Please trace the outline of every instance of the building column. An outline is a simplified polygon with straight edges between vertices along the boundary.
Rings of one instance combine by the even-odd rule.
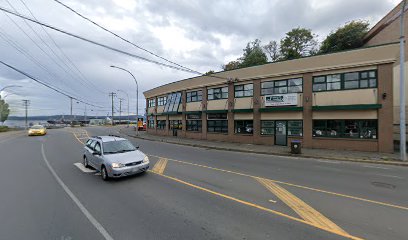
[[[378,152],[384,152],[391,153],[394,151],[393,132],[393,64],[384,64],[378,66],[377,78],[378,88],[378,104],[381,104],[382,106],[378,111]]]
[[[303,75],[303,141],[302,143],[304,147],[311,148],[313,147],[312,140],[313,142],[312,133],[313,121],[312,117],[313,95],[312,85],[313,77],[312,73],[307,73]]]
[[[260,143],[262,142],[261,135],[261,115],[259,111],[261,104],[262,99],[261,98],[261,80],[254,80],[253,83],[253,102],[252,100],[253,106],[253,142],[256,143]]]
[[[234,85],[233,83],[229,83],[228,86],[228,96],[227,107],[228,111],[227,115],[228,119],[228,138],[231,142],[233,140],[234,136],[234,114],[232,111],[234,108],[234,98],[235,100],[234,91]]]
[[[183,89],[181,98],[182,110],[182,129],[181,133],[182,137],[186,137],[186,113],[185,115],[186,107],[186,91],[184,90]]]
[[[207,116],[206,112],[207,108],[207,87],[203,87],[202,90],[202,100],[201,104],[202,108],[202,113],[201,117],[202,121],[202,128],[201,139],[207,139]]]

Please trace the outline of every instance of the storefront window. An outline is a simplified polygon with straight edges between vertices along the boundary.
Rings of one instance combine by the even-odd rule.
[[[187,114],[186,117],[186,131],[190,131],[201,132],[202,130],[202,124],[201,115],[199,114]]]
[[[154,127],[154,117],[149,117],[148,122],[148,126],[146,127],[153,129]]]
[[[233,131],[237,134],[252,134],[253,132],[253,120],[236,120],[235,123],[235,131]]]
[[[166,120],[158,120],[157,123],[157,129],[165,129],[166,127]]]
[[[275,121],[271,120],[262,120],[261,123],[261,135],[273,135],[275,132]]]
[[[295,120],[297,121],[288,121],[288,136],[302,136],[303,134],[303,121],[299,120]]]
[[[349,138],[372,139],[377,139],[377,128],[378,120],[313,120],[313,137],[330,137]]]
[[[227,114],[225,113],[217,113],[215,114],[208,114],[207,117],[207,130],[210,134],[211,132],[218,133],[228,133],[228,125]]]
[[[182,128],[182,120],[170,120],[169,123],[169,129],[177,129],[181,130]]]

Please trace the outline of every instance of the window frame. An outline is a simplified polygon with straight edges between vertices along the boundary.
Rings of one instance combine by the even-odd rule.
[[[156,105],[160,106],[164,106],[166,104],[167,100],[167,96],[160,96],[162,97],[158,97],[158,104]]]
[[[225,113],[210,113],[208,114],[207,115],[207,133],[215,133],[228,134],[228,115]],[[220,131],[216,131],[216,129],[221,129]],[[212,129],[213,131],[209,130]]]
[[[166,129],[166,127],[167,121],[165,120],[157,120],[156,123],[156,129],[160,129],[162,130]],[[164,125],[163,123],[164,121]]]
[[[228,94],[229,96],[228,90],[228,86],[223,86],[225,87],[221,87],[211,88],[207,89],[207,100],[215,100],[228,99]],[[221,96],[216,98],[215,98],[216,94],[218,94]],[[226,91],[223,91],[223,89],[225,90],[226,88]],[[209,92],[211,91],[212,93]]]
[[[337,73],[325,75],[314,76],[312,82],[312,92],[316,93],[320,92],[337,91],[354,90],[359,89],[367,89],[378,88],[378,70],[376,69],[372,69],[374,70],[369,70],[349,72]],[[327,87],[329,82],[327,80],[329,75],[330,76],[334,76],[335,75],[340,75],[340,88],[338,89],[332,89],[328,90]],[[352,79],[346,80],[346,75],[349,74],[358,74],[358,78],[356,79]],[[315,90],[315,86],[319,84],[324,84],[326,89],[322,90]],[[346,89],[346,83],[350,83],[353,82],[357,82],[357,87],[347,87]],[[315,81],[320,78],[324,78],[324,82],[321,82]],[[367,86],[362,86],[362,82],[367,82]],[[370,76],[372,72],[373,74],[374,72],[374,76]],[[374,84],[370,83],[374,82]]]
[[[299,77],[295,78],[284,79],[268,81],[261,82],[261,96],[279,94],[292,94],[303,93],[303,77]],[[300,80],[302,84],[298,84],[290,85],[290,81],[294,81],[296,80]],[[294,88],[295,87],[299,87],[302,89],[299,91],[290,91],[290,88]],[[282,93],[278,92],[277,89],[285,89],[287,90]],[[264,84],[271,84],[274,86],[270,87],[264,87]],[[265,93],[266,89],[272,91],[269,93]],[[280,84],[280,83],[285,83],[281,85]]]
[[[334,138],[347,139],[370,140],[378,140],[378,119],[331,119],[323,120],[325,119],[313,120],[312,125],[312,138]],[[356,122],[357,127],[358,131],[357,133],[350,132],[350,136],[349,137],[346,131],[346,121],[352,122]],[[374,133],[369,132],[373,137],[364,137],[367,130],[370,131],[374,130]],[[315,127],[317,121],[324,123],[319,128]],[[320,131],[323,129],[322,135],[316,135],[314,131]],[[329,122],[338,123],[337,128],[333,127],[334,125],[329,124]],[[376,126],[364,126],[366,125],[370,125],[373,124]],[[351,134],[357,134],[356,136],[352,136]],[[350,131],[353,130],[349,127]],[[330,130],[330,136],[328,133]],[[334,130],[335,134],[332,134]]]
[[[186,101],[187,103],[192,102],[201,102],[202,100],[202,90],[194,90],[196,91],[192,91],[186,92]],[[194,98],[196,99],[193,99]]]
[[[261,129],[260,133],[261,135],[262,136],[270,136],[275,135],[275,120],[261,120],[261,125],[260,123]],[[272,128],[271,126],[267,127],[262,124],[266,123],[267,122],[272,122],[273,124]],[[270,130],[272,130],[272,133],[263,133],[264,128],[265,129]]]
[[[250,120],[234,120],[234,134],[243,135],[253,135],[254,129],[253,119],[248,119]],[[240,129],[238,132],[238,123],[240,122],[244,123],[241,125],[246,128],[247,125],[250,124],[252,125],[252,132],[245,132],[247,131],[240,132]]]
[[[156,100],[155,102],[156,98],[151,98],[149,99],[148,100],[148,107],[150,108],[151,107],[155,107],[156,105]]]
[[[247,84],[234,85],[234,97],[237,98],[253,97],[253,83],[245,83]],[[251,86],[251,88],[250,89],[246,89],[247,86]],[[236,94],[238,93],[242,93],[242,95],[240,96]],[[241,88],[243,89],[237,90],[237,88]]]

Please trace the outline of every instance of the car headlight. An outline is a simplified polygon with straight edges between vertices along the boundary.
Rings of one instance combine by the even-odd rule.
[[[148,156],[145,156],[143,160],[143,163],[149,163],[149,159]]]
[[[120,163],[112,163],[112,168],[121,168],[125,166],[126,165],[124,165]]]

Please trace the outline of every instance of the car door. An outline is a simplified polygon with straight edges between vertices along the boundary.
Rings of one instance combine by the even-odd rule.
[[[93,141],[94,140],[90,139],[86,142],[84,149],[84,154],[85,156],[88,160],[89,163],[92,154],[91,143],[92,145]]]
[[[95,168],[99,170],[101,167],[103,158],[102,157],[102,150],[100,142],[96,142],[94,149],[94,153],[98,153],[100,154],[95,155],[95,154],[93,155],[93,159],[95,166]]]
[[[90,149],[89,153],[89,157],[88,159],[89,163],[92,167],[96,167],[95,162],[95,155],[93,155],[94,151],[95,151],[95,147],[97,143],[98,142],[93,140],[91,144],[90,143],[89,151]]]

